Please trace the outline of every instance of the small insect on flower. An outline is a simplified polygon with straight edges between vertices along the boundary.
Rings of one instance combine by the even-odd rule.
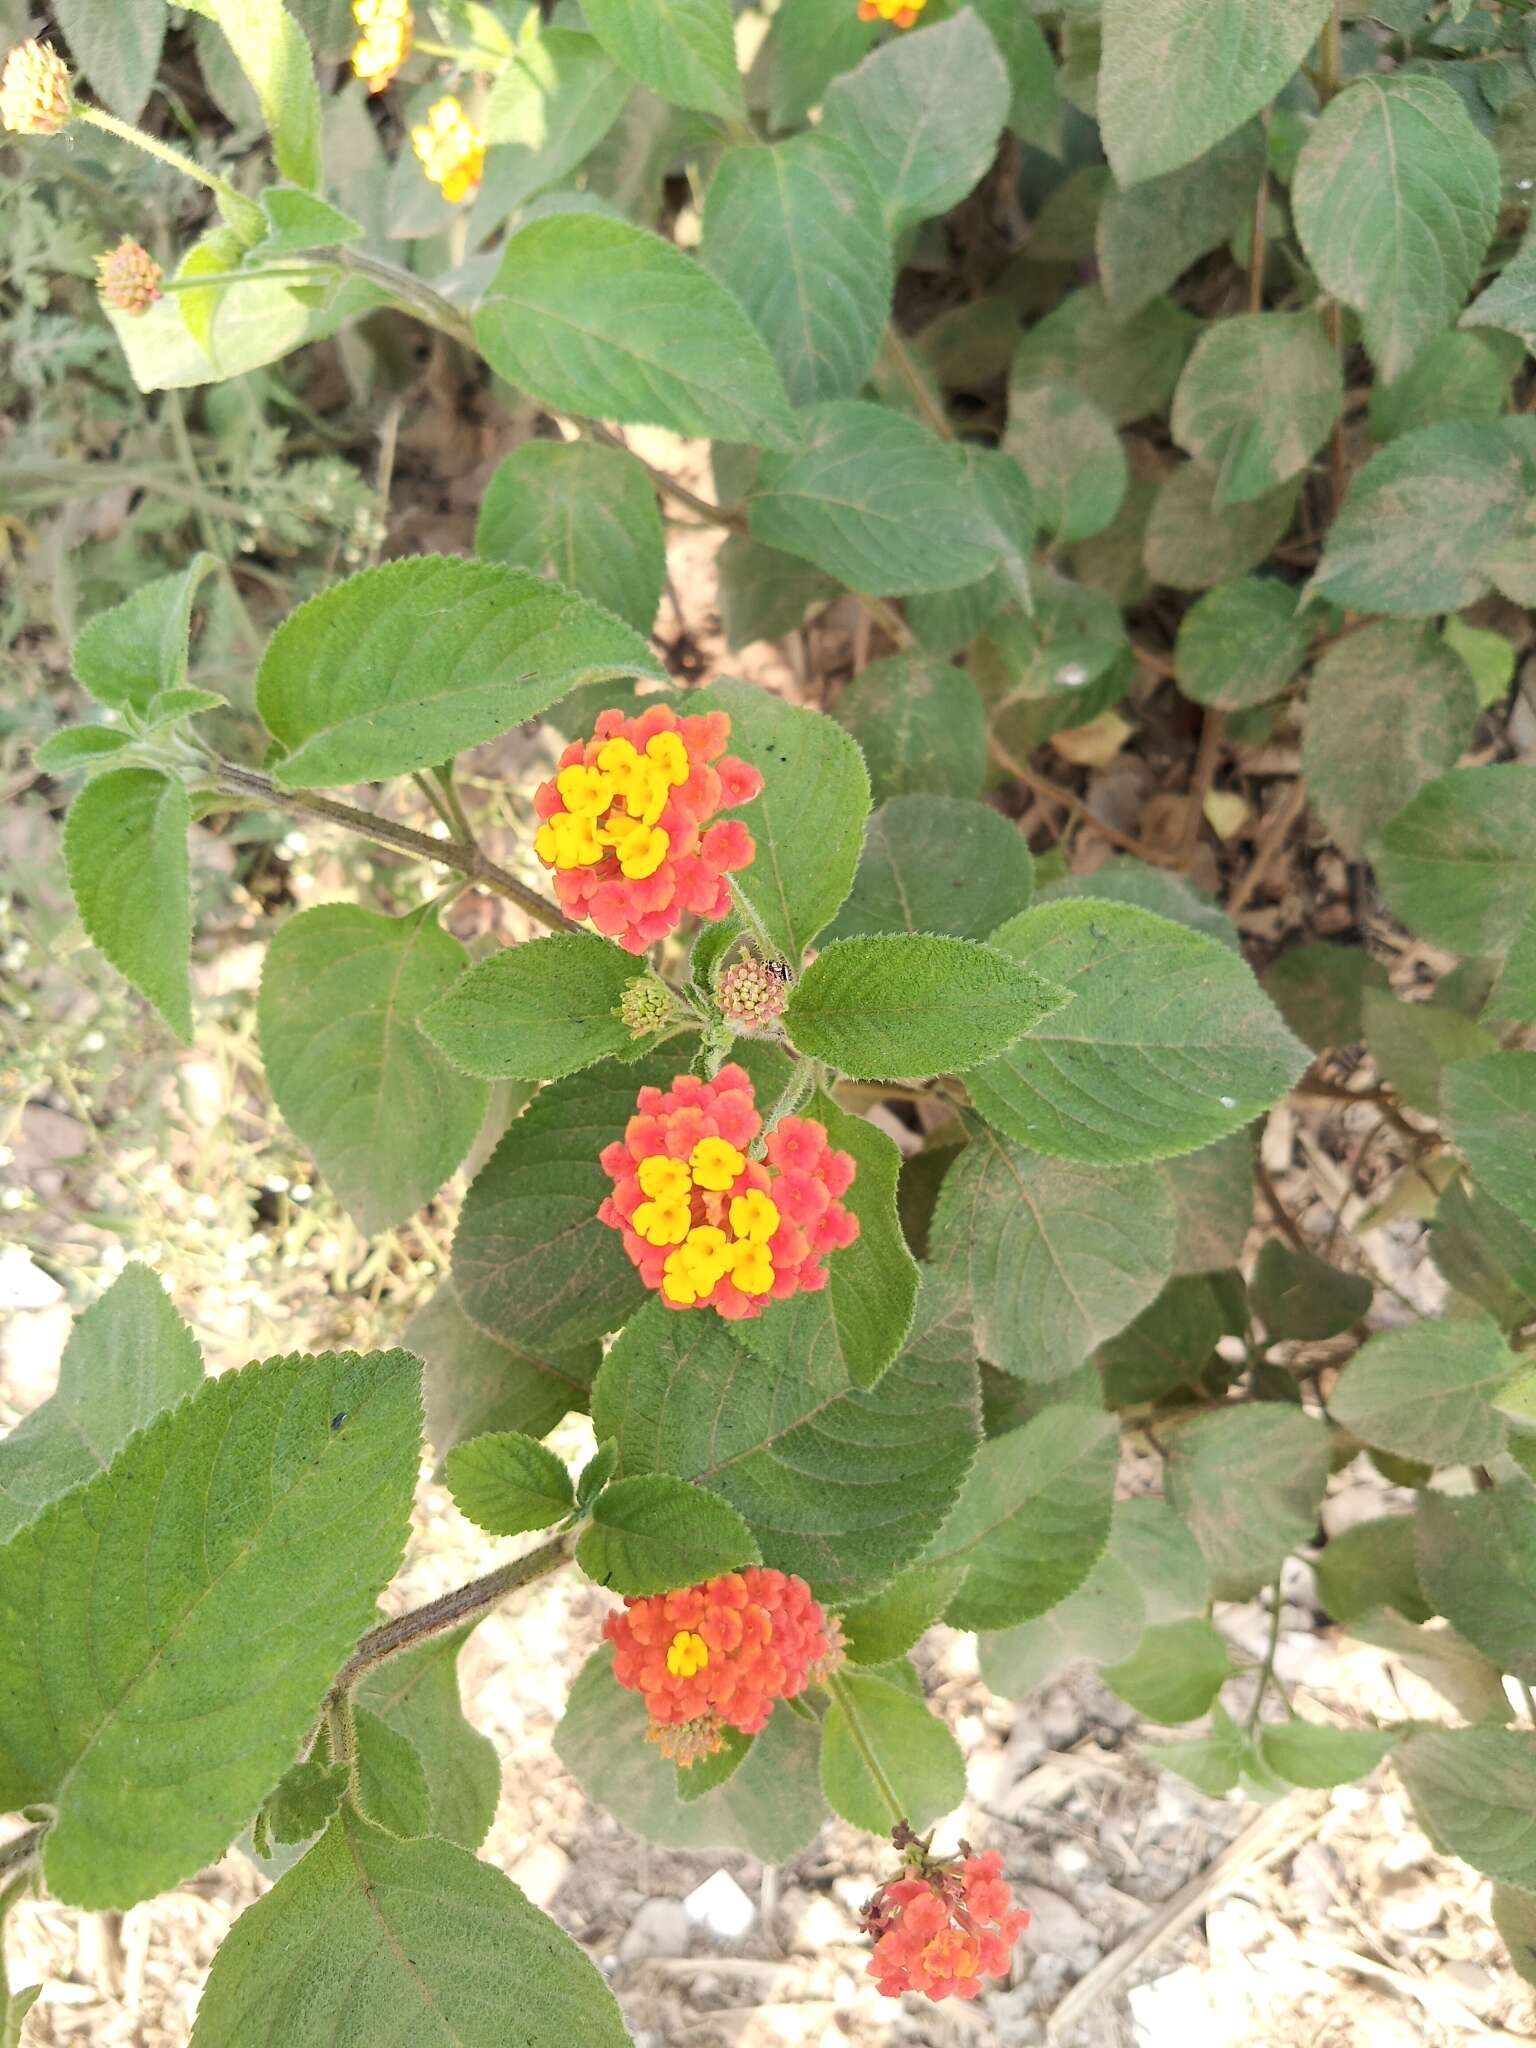
[[[823,1255],[850,1246],[859,1236],[859,1220],[841,1202],[857,1172],[852,1155],[832,1149],[825,1126],[814,1119],[785,1116],[767,1136],[764,1159],[749,1158],[747,1149],[762,1129],[751,1080],[741,1066],[728,1064],[710,1081],[680,1075],[669,1091],[642,1087],[623,1139],[607,1146],[599,1157],[615,1188],[599,1209],[600,1220],[621,1232],[626,1251],[646,1285],[658,1291],[669,1309],[710,1308],[727,1320],[756,1319],[766,1302],[821,1289],[829,1281]]]
[[[615,1645],[614,1672],[621,1687],[643,1694],[651,1724],[648,1735],[670,1759],[685,1767],[721,1749],[726,1727],[751,1736],[763,1729],[779,1699],[792,1699],[836,1668],[843,1651],[838,1624],[827,1617],[803,1580],[772,1569],[750,1567],[677,1592],[626,1600],[624,1609],[609,1614],[603,1634]]]
[[[450,94],[435,102],[428,112],[426,122],[411,128],[412,144],[428,179],[441,188],[444,198],[455,204],[475,196],[484,171],[485,144],[483,135],[469,120],[459,100]]]
[[[0,125],[14,133],[42,136],[57,134],[71,122],[73,110],[69,73],[64,61],[50,48],[33,39],[11,49],[0,76]]]
[[[104,303],[129,316],[142,316],[161,296],[160,285],[163,275],[161,267],[143,246],[130,237],[124,237],[115,249],[97,255],[98,291]]]
[[[1006,1976],[1012,1947],[1029,1924],[1029,1911],[1013,1907],[1011,1889],[1002,1876],[1002,1857],[994,1851],[977,1856],[963,1839],[955,1859],[935,1859],[930,1855],[931,1837],[922,1841],[902,1822],[891,1838],[904,1857],[904,1874],[881,1885],[865,1905],[860,1926],[875,1942],[868,1970],[883,1995],[898,1997],[909,1991],[924,1994],[935,2002],[951,1996],[970,2001],[981,1994],[983,1978]]]
[[[410,0],[352,0],[352,12],[361,32],[352,53],[351,63],[356,76],[366,84],[370,94],[383,91],[403,67],[412,47],[414,24]]]
[[[534,843],[537,855],[552,870],[560,905],[570,917],[589,919],[598,930],[635,954],[674,930],[686,912],[717,922],[732,908],[728,874],[749,866],[756,852],[752,835],[740,821],[716,819],[716,812],[752,801],[763,788],[758,771],[726,752],[731,720],[723,711],[679,717],[668,705],[654,705],[630,719],[614,708],[598,714],[592,740],[574,740],[561,755],[558,772],[535,792],[535,810],[543,823]]]
[[[881,20],[892,22],[899,29],[905,30],[914,26],[928,0],[859,0],[858,13],[859,19],[866,22]]]

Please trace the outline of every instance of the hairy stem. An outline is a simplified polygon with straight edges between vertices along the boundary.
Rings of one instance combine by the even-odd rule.
[[[373,1629],[363,1637],[334,1682],[333,1696],[347,1692],[367,1673],[394,1656],[422,1642],[482,1618],[508,1594],[567,1563],[573,1549],[573,1536],[566,1532],[527,1554]]]
[[[888,1810],[893,1829],[907,1819],[901,1802],[874,1752],[859,1716],[858,1709],[843,1680],[834,1674],[826,1679],[827,1690],[844,1715],[852,1742]]]
[[[1272,1603],[1266,1652],[1260,1671],[1254,1697],[1244,1724],[1244,1733],[1251,1736],[1258,1725],[1260,1711],[1274,1676],[1274,1666],[1279,1640],[1282,1610],[1281,1583],[1278,1573],[1272,1588]]]
[[[172,146],[96,106],[75,102],[72,117],[129,143],[204,186],[230,207],[259,215],[259,209],[222,178]]]
[[[290,814],[322,818],[376,844],[444,865],[514,902],[531,917],[551,930],[569,932],[580,930],[554,903],[501,867],[473,843],[437,839],[342,802],[307,791],[283,789],[261,773],[221,760],[215,764],[220,788]]]

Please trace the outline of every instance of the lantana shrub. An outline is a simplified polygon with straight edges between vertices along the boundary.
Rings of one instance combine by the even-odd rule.
[[[177,59],[260,111],[271,149],[172,127],[154,72],[171,17],[162,0],[112,0],[8,56],[0,115],[39,180],[140,147],[183,180],[188,235],[133,217],[99,256],[101,306],[150,405],[232,382],[259,408],[284,356],[335,335],[418,333],[493,394],[523,430],[483,494],[475,552],[364,565],[276,620],[245,687],[197,660],[233,593],[230,564],[204,551],[81,627],[72,665],[99,712],[39,750],[39,775],[77,778],[63,846],[83,930],[183,1043],[194,1030],[188,841],[244,809],[350,833],[503,899],[516,940],[469,955],[434,898],[404,916],[345,899],[277,919],[259,995],[259,1043],[276,1108],[365,1232],[405,1224],[474,1156],[447,1278],[394,1350],[279,1356],[211,1380],[165,1286],[135,1264],[80,1318],[55,1395],[0,1444],[0,1705],[1,1909],[32,1886],[78,1908],[126,1909],[244,1842],[274,1883],[224,1944],[197,2012],[195,2048],[385,2040],[601,2048],[627,2037],[598,1969],[478,1851],[495,1814],[453,1677],[462,1632],[542,1573],[581,1572],[614,1603],[555,1740],[566,1764],[647,1835],[785,1859],[836,1814],[890,1842],[864,1921],[879,1993],[970,2000],[1010,1974],[1021,1929],[1000,1840],[961,1841],[962,1752],[924,1700],[914,1648],[935,1624],[976,1632],[985,1683],[1016,1699],[1078,1660],[1169,1735],[1145,1751],[1214,1796],[1333,1786],[1392,1758],[1427,1834],[1487,1876],[1517,1968],[1536,1951],[1536,1383],[1522,1357],[1536,1328],[1536,769],[1508,703],[1536,584],[1530,194],[1536,46],[1524,4],[1310,0],[790,0],[475,6],[201,0]],[[1380,1219],[1428,1232],[1445,1314],[1377,1297],[1345,1211],[1313,1242],[1254,1155],[1263,1119],[1291,1093],[1376,1117],[1353,1157],[1398,1148]],[[723,627],[732,646],[789,634],[831,603],[857,616],[855,676],[825,710],[729,677],[682,688],[657,653],[665,519],[719,527]],[[1426,965],[1429,999],[1406,1002],[1363,943],[1281,949],[1256,980],[1232,920],[1187,877],[1222,841],[1249,847],[1227,902],[1250,906],[1300,831],[1330,839],[1380,934]],[[1322,1612],[1446,1687],[1445,1720],[1365,1725],[1290,1699],[1274,1674],[1283,1574],[1301,1557]],[[440,1475],[483,1530],[539,1540],[479,1581],[385,1621],[419,1469],[424,1400]],[[1200,741],[1168,835],[1139,841],[1035,757],[1103,763],[1131,731],[1121,704]],[[488,851],[457,769],[479,746],[542,719],[556,738]],[[711,442],[714,497],[640,461],[624,434],[639,425]],[[1319,1509],[1346,1465],[1396,1486],[1379,1517],[1325,1541]],[[1262,1663],[1233,1663],[1222,1612],[1266,1597],[1275,1625]],[[599,1448],[575,1474],[542,1439],[584,1406]],[[1156,1449],[1159,1491],[1119,1479],[1125,1437]],[[408,1716],[380,1673],[440,1659]],[[1138,857],[1074,872],[1098,829]],[[414,789],[442,818],[433,834],[400,821]]]

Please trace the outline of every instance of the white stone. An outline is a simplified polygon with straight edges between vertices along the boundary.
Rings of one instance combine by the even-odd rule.
[[[756,1919],[756,1909],[752,1901],[727,1871],[718,1870],[687,1896],[684,1905],[689,1918],[702,1926],[718,1939],[732,1941],[742,1939]]]

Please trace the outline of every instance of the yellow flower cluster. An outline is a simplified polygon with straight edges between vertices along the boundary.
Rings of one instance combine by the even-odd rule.
[[[459,100],[450,94],[435,102],[429,110],[426,122],[411,128],[413,146],[429,180],[440,187],[446,199],[455,204],[472,197],[478,189],[484,171],[485,147],[483,135],[469,120]]]
[[[658,825],[672,788],[687,783],[692,767],[686,746],[675,731],[654,733],[642,755],[628,739],[616,737],[601,745],[594,766],[575,764],[560,771],[555,782],[563,808],[541,826],[534,845],[541,858],[560,870],[597,865],[612,848],[624,877],[635,881],[653,875],[670,849],[670,835]]]
[[[780,1224],[779,1209],[766,1193],[754,1188],[732,1198],[726,1211],[731,1233],[711,1224],[695,1225],[693,1203],[695,1188],[720,1195],[730,1188],[747,1165],[744,1155],[724,1138],[708,1137],[696,1144],[687,1162],[659,1153],[640,1162],[636,1176],[647,1199],[633,1212],[632,1227],[649,1245],[678,1247],[666,1259],[662,1290],[671,1301],[686,1306],[707,1295],[727,1273],[742,1293],[755,1296],[768,1293],[775,1277],[769,1244]]]
[[[411,50],[413,37],[413,15],[409,0],[352,0],[352,12],[361,32],[350,59],[355,73],[373,94],[384,90],[403,67]]]
[[[859,0],[858,15],[865,22],[883,20],[893,22],[898,29],[908,29],[914,25],[926,4],[926,0]]]
[[[48,47],[32,39],[11,49],[0,77],[0,126],[15,133],[43,136],[59,133],[71,120],[73,108],[68,69],[61,58]]]

